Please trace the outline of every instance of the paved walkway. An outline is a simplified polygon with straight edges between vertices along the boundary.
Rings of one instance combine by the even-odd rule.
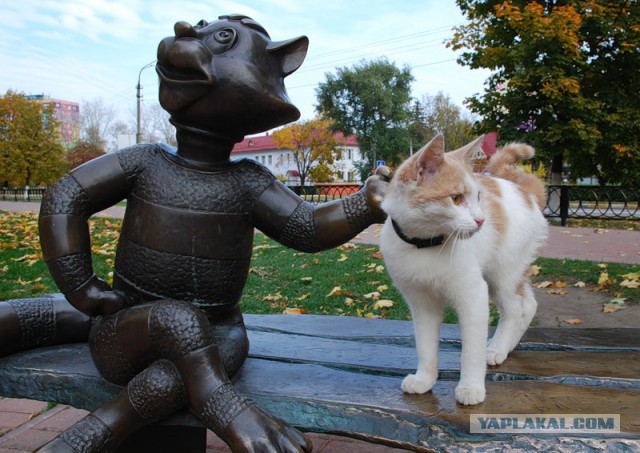
[[[29,400],[0,398],[0,453],[31,452],[56,436],[84,416],[88,412],[64,405],[59,405],[47,411],[47,403]],[[562,258],[640,264],[640,231],[603,230],[557,227],[551,227],[549,240],[541,252],[543,257]],[[399,450],[342,437],[316,434],[310,434],[314,445],[314,452],[325,453],[349,452],[354,453],[392,453]],[[9,211],[38,211],[39,207],[38,203],[8,202],[0,202],[0,210]],[[381,225],[373,225],[356,237],[356,242],[378,244]],[[208,433],[207,452],[229,452],[229,448],[212,433]],[[113,217],[122,217],[125,208],[115,206],[99,214]]]

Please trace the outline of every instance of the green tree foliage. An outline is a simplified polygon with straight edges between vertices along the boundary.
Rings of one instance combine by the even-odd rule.
[[[70,170],[88,161],[105,154],[105,152],[99,147],[91,143],[84,141],[78,141],[68,152],[66,156],[67,164],[67,168]]]
[[[409,147],[407,130],[411,120],[411,99],[410,92],[411,84],[414,79],[408,67],[401,69],[384,59],[373,61],[363,61],[350,68],[339,68],[336,74],[326,74],[326,80],[316,89],[317,101],[316,111],[334,120],[334,129],[341,131],[346,135],[356,134],[365,161],[361,167],[361,173],[369,174],[376,160],[385,160],[390,164],[398,163],[407,152]]]
[[[465,50],[458,62],[473,68],[488,68],[495,71],[487,81],[484,93],[468,99],[470,109],[484,117],[480,126],[483,131],[498,130],[502,141],[525,140],[538,148],[539,155],[553,159],[552,171],[558,172],[563,160],[570,164],[571,176],[576,178],[595,175],[604,183],[637,183],[640,172],[640,156],[638,148],[640,136],[640,6],[637,1],[585,0],[458,0],[457,4],[469,20],[467,25],[459,27],[449,45],[456,50]]]
[[[294,162],[298,171],[301,185],[304,185],[309,177],[316,181],[324,181],[331,178],[332,174],[331,166],[334,162],[339,143],[331,129],[331,121],[326,119],[316,119],[297,123],[286,126],[274,132],[272,136],[277,148],[291,150],[292,153],[290,157]]]
[[[45,108],[41,104],[29,100],[22,94],[9,90],[0,100],[0,179],[4,183],[29,186],[36,184],[46,184],[54,181],[64,174],[64,148],[59,138],[59,124],[53,113],[53,105]]]

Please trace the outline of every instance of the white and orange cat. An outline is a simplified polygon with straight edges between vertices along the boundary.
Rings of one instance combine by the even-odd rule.
[[[461,377],[455,392],[457,401],[465,406],[484,402],[486,365],[500,365],[518,343],[535,315],[537,304],[526,274],[548,234],[548,225],[542,213],[546,200],[546,191],[543,183],[535,176],[516,169],[512,163],[533,157],[534,148],[523,144],[511,144],[499,149],[489,162],[484,175],[474,174],[470,165],[472,157],[481,149],[482,137],[456,151],[444,153],[444,137],[438,136],[400,166],[389,185],[382,206],[389,216],[381,232],[381,248],[389,274],[411,308],[418,358],[417,373],[408,375],[401,384],[405,393],[425,393],[432,389],[438,376],[439,331],[445,304],[452,306],[458,313],[462,334]],[[489,298],[495,302],[500,312],[500,320],[494,336],[488,343]]]

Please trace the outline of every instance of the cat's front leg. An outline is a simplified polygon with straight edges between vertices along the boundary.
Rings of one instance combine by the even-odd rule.
[[[413,394],[422,394],[431,390],[438,377],[438,357],[439,333],[444,307],[441,302],[429,299],[423,294],[415,294],[410,303],[412,313],[418,359],[418,367],[416,373],[407,375],[401,385],[403,392]]]
[[[487,284],[481,279],[474,283],[468,282],[462,294],[458,294],[454,303],[458,313],[462,334],[461,376],[460,381],[455,391],[457,402],[464,405],[474,405],[483,402],[485,398],[486,354],[486,345],[488,334],[488,321],[489,317]]]

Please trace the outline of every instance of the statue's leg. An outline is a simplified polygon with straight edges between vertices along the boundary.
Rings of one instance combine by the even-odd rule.
[[[216,319],[213,327],[202,311],[186,303],[170,300],[137,306],[101,319],[92,330],[90,345],[96,365],[106,379],[124,385],[139,371],[158,361],[168,360],[176,367],[179,383],[184,385],[185,400],[192,413],[230,445],[233,451],[291,451],[310,450],[310,444],[302,434],[282,421],[270,416],[237,392],[228,377],[236,372],[245,359],[248,349],[246,333],[239,310]],[[85,440],[87,445],[97,445],[84,451],[110,451],[101,439],[109,439],[108,446],[119,444],[130,433],[118,427],[129,424],[136,429],[152,419],[139,419],[130,397],[121,396],[91,414],[88,422],[93,424],[99,419],[101,429],[69,428],[97,440]],[[163,400],[158,392],[151,390],[143,393],[148,401]],[[163,418],[169,414],[159,410],[158,417]],[[59,437],[63,439],[72,435],[65,432]]]
[[[18,299],[0,302],[0,357],[24,350],[56,344],[61,344],[87,341],[91,325],[91,318],[77,310],[61,296],[47,296],[30,299]]]

